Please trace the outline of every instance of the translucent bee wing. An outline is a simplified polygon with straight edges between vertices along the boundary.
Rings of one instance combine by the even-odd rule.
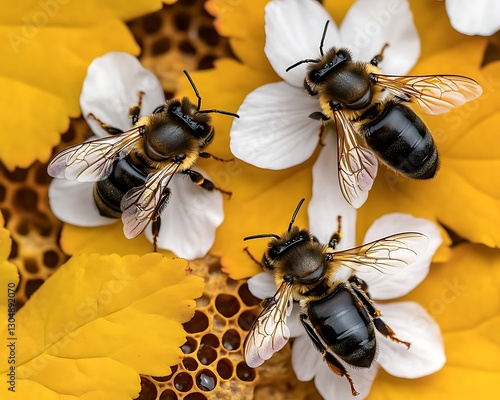
[[[93,182],[102,180],[109,176],[113,168],[113,163],[118,159],[125,157],[131,150],[133,144],[142,137],[141,127],[137,127],[133,129],[118,135],[107,137],[86,142],[72,146],[64,150],[54,157],[48,167],[48,172],[50,176],[57,178],[62,178],[84,182]]]
[[[438,115],[449,111],[454,108],[462,105],[479,97],[482,93],[482,88],[477,82],[470,78],[457,75],[440,75],[406,76],[375,75],[376,84],[380,85],[389,90],[398,97],[405,101],[413,101],[418,103],[424,113],[431,115]]]
[[[339,184],[343,195],[347,202],[355,208],[361,207],[367,199],[368,193],[372,186],[377,173],[378,163],[376,156],[372,151],[364,147],[359,146],[356,141],[357,132],[345,116],[342,111],[335,111],[333,114],[335,118],[337,131]]]
[[[276,352],[282,349],[286,344],[290,336],[290,331],[286,324],[286,320],[293,308],[293,300],[291,296],[292,285],[287,283],[283,282],[273,297],[267,300],[265,307],[252,326],[246,339],[244,345],[245,360],[248,366],[254,368],[259,366]]]
[[[354,248],[343,251],[329,253],[332,258],[328,268],[336,269],[342,265],[358,272],[367,272],[372,270],[376,270],[385,274],[394,274],[414,262],[427,249],[429,242],[428,238],[421,233],[409,232],[394,235]]]
[[[172,163],[167,167],[149,176],[144,185],[132,188],[123,197],[120,205],[122,212],[122,218],[124,234],[129,239],[133,238],[139,235],[166,204],[170,193],[168,189],[168,186],[172,178],[177,171],[179,164]]]

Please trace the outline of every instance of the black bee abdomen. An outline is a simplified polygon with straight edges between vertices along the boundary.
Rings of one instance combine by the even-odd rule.
[[[146,181],[147,175],[135,167],[131,162],[128,156],[126,158],[116,161],[111,174],[104,180],[97,182],[94,187],[94,200],[101,215],[106,217],[117,218],[121,216],[120,202],[127,191],[134,187],[143,185]]]
[[[411,178],[418,179],[428,179],[434,176],[438,167],[438,156],[437,149],[431,134],[421,119],[411,109],[400,103],[389,102],[386,106],[383,113],[375,120],[365,126],[366,130],[365,136],[367,144],[385,163],[397,171]]]
[[[308,318],[319,336],[333,353],[349,364],[360,367],[369,367],[372,363],[376,353],[376,343],[374,326],[365,308],[361,306],[354,294],[346,288],[345,284],[340,284],[334,291],[323,298],[308,303]]]

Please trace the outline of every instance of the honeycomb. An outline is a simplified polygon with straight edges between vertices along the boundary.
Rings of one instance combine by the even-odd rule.
[[[184,325],[188,338],[181,348],[184,354],[180,363],[172,368],[172,375],[164,377],[141,376],[142,388],[137,400],[164,400],[183,399],[187,400],[248,398],[263,399],[320,399],[312,382],[304,383],[297,381],[290,367],[290,346],[286,347],[257,369],[251,369],[244,362],[242,348],[246,334],[260,311],[260,300],[252,296],[245,281],[234,281],[221,272],[218,258],[209,256],[190,264],[194,274],[205,277],[206,287],[203,296],[197,300],[197,308],[193,319]],[[35,162],[30,168],[8,171],[0,162],[0,208],[12,237],[13,243],[9,259],[19,267],[21,279],[18,290],[16,307],[20,308],[54,271],[69,259],[60,248],[58,241],[62,224],[51,212],[48,202],[48,186],[51,179],[46,173],[47,163]],[[142,63],[160,78],[167,98],[171,98],[177,89],[177,83],[184,69],[191,70],[212,68],[214,59],[233,56],[227,39],[220,37],[214,29],[212,17],[205,12],[203,0],[179,0],[176,4],[164,7],[160,11],[129,22],[129,27],[142,49],[140,57]],[[72,120],[69,130],[63,135],[61,142],[54,150],[54,154],[73,144],[81,142],[90,136],[90,130],[85,121],[80,118]]]
[[[187,340],[181,348],[184,354],[182,362],[172,368],[172,375],[165,377],[141,376],[142,388],[138,400],[169,400],[182,399],[193,400],[216,399],[270,399],[320,399],[313,385],[297,382],[290,369],[290,350],[288,346],[258,369],[253,369],[247,366],[243,359],[242,348],[247,333],[261,309],[261,300],[254,297],[249,291],[246,281],[234,281],[221,271],[218,258],[208,256],[204,259],[191,262],[190,266],[194,274],[205,278],[206,284],[204,294],[198,299],[194,317],[184,325],[187,335]]]
[[[162,83],[167,98],[171,98],[176,91],[183,69],[191,71],[212,68],[214,60],[221,57],[234,57],[227,38],[220,37],[213,26],[213,18],[204,10],[204,0],[179,0],[175,5],[166,6],[160,11],[130,22],[129,27],[141,47],[140,59],[142,64],[156,75]]]
[[[194,317],[183,325],[188,335],[186,341],[181,348],[184,356],[180,364],[172,368],[172,375],[165,377],[156,377],[142,376],[142,390],[138,399],[143,400],[169,400],[178,399],[199,400],[213,398],[221,399],[242,398],[252,398],[253,386],[257,378],[257,372],[245,364],[242,357],[242,347],[245,332],[249,330],[258,313],[257,306],[261,301],[251,295],[245,282],[234,281],[220,271],[218,259],[209,256],[203,260],[192,262],[190,266],[194,274],[205,278],[206,285],[204,294],[197,301],[197,306]]]

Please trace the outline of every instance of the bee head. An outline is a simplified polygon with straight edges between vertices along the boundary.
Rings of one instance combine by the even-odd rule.
[[[209,114],[200,112],[194,104],[185,96],[179,104],[174,104],[170,111],[184,122],[189,133],[191,133],[194,137],[203,141],[204,145],[210,143],[214,135],[214,129],[212,124],[211,126],[211,118]]]
[[[366,69],[366,63],[352,61],[351,55],[347,49],[331,49],[316,63],[310,64],[308,72],[305,79],[305,86],[307,91],[314,95],[319,95],[323,99],[333,103],[332,109],[335,109],[334,105],[339,104],[354,109],[360,109],[368,106],[372,98],[371,82]]]
[[[293,283],[300,284],[313,284],[319,281],[323,278],[325,270],[327,264],[325,256],[327,246],[320,244],[316,238],[306,229],[301,229],[293,225],[297,214],[305,199],[301,199],[294,212],[288,227],[288,230],[280,236],[273,233],[250,236],[243,239],[248,240],[259,238],[272,238],[269,242],[263,258],[264,267],[269,270],[273,271],[277,280],[283,279],[286,275]]]
[[[297,227],[293,227],[291,231],[285,233],[278,239],[275,238],[270,241],[264,256],[264,264],[278,276],[289,276],[293,283],[306,285],[318,283],[324,276],[326,265],[324,254],[327,246],[319,244],[310,232],[304,229],[301,230]]]

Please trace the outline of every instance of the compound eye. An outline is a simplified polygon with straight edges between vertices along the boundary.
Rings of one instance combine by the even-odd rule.
[[[164,105],[160,105],[162,106],[159,106],[156,108],[155,109],[153,112],[153,114],[155,114],[159,113],[164,112]]]
[[[211,142],[214,136],[214,129],[211,129],[209,135],[205,138],[205,142],[207,143]]]
[[[195,128],[195,131],[198,136],[201,137],[205,137],[205,136],[207,133],[207,128],[206,124],[202,123],[198,124],[197,125]]]
[[[318,83],[320,81],[321,77],[318,71],[313,71],[310,76],[310,80],[314,83]]]
[[[269,250],[269,254],[270,258],[274,260],[275,259],[278,257],[282,250],[281,246],[277,246],[279,247],[273,247]]]
[[[271,259],[275,259],[277,257],[278,253],[277,249],[275,248],[271,248],[269,251],[269,255]]]

